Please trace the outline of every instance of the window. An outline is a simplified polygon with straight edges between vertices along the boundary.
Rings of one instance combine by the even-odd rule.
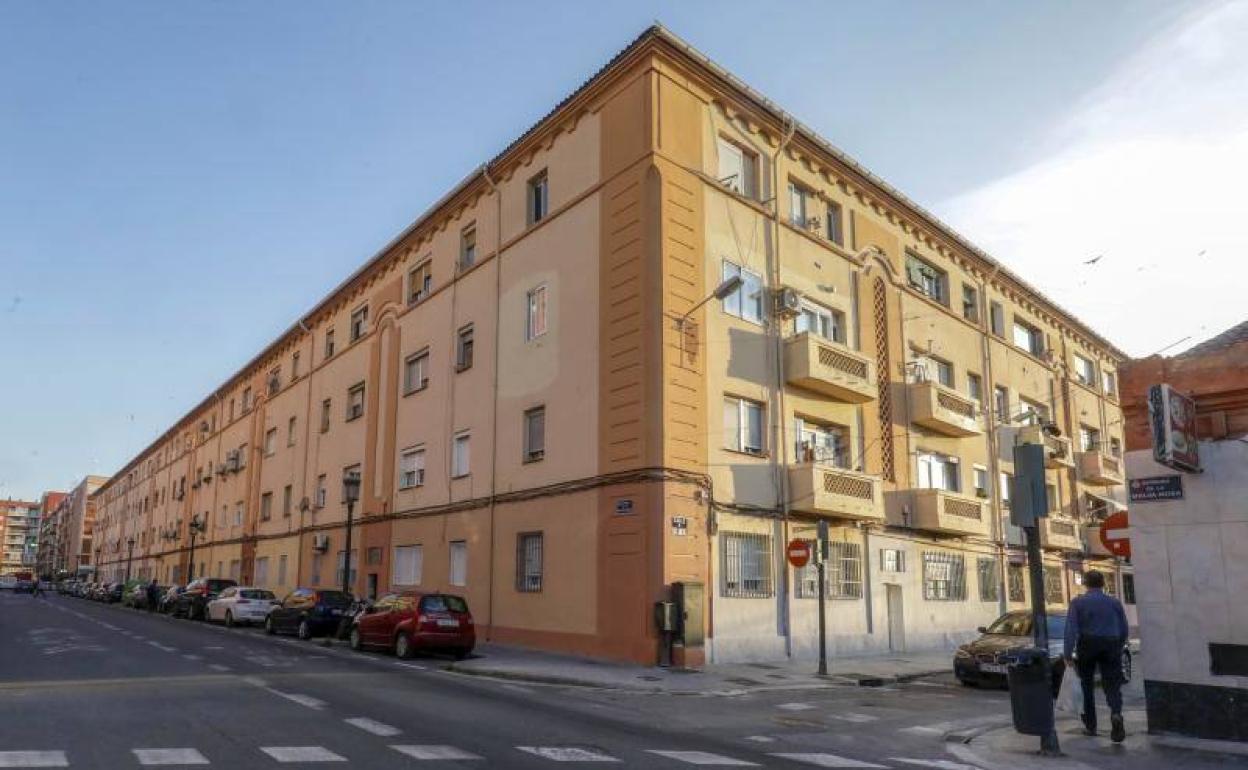
[[[982,405],[983,401],[983,392],[982,377],[978,374],[971,372],[967,372],[967,381],[968,395],[978,403]]]
[[[826,564],[825,575],[827,586],[827,597],[834,599],[860,599],[863,595],[861,546],[856,542],[829,542],[829,557]],[[818,598],[818,570],[813,558],[806,566],[795,571],[795,594],[797,598]],[[813,551],[817,544],[813,541],[809,541]]]
[[[936,381],[945,386],[951,388],[955,387],[954,372],[953,367],[949,362],[935,358],[929,358],[932,365],[931,369],[934,370]]]
[[[477,257],[477,235],[475,223],[466,227],[461,231],[460,238],[459,267],[461,271],[470,268],[475,264]]]
[[[1017,564],[1009,564],[1007,570],[1008,594],[1008,600],[1011,602],[1022,602],[1026,600],[1026,594],[1023,565]]]
[[[516,576],[516,591],[521,592],[540,592],[542,588],[543,566],[543,536],[541,532],[521,533],[517,535]]]
[[[1015,319],[1013,330],[1013,340],[1015,345],[1036,356],[1042,355],[1044,351],[1044,343],[1042,333],[1034,327]]]
[[[346,421],[352,421],[362,416],[364,412],[365,383],[359,383],[348,389],[346,416]]]
[[[229,566],[229,574],[230,578],[236,581],[240,579],[241,573],[241,560],[231,560]]]
[[[285,485],[283,489],[282,508],[282,513],[283,517],[289,517],[292,515],[293,489],[292,485]]]
[[[907,279],[910,286],[921,293],[938,302],[948,305],[948,279],[946,273],[907,251],[906,260]]]
[[[978,498],[987,498],[989,495],[988,480],[988,472],[985,467],[977,465],[973,467],[973,478],[974,492]]]
[[[764,450],[764,406],[760,403],[737,397],[726,397],[724,401],[724,447],[730,450],[755,454],[762,454]]]
[[[350,321],[350,341],[355,342],[363,336],[366,330],[366,326],[368,315],[368,307],[364,306],[357,309],[351,314]]]
[[[1002,508],[1008,511],[1011,507],[1010,498],[1010,494],[1012,477],[1007,472],[999,472],[999,482]]]
[[[1016,416],[1019,423],[1027,425],[1039,425],[1048,421],[1048,410],[1046,406],[1042,404],[1020,396],[1019,400],[1020,408],[1020,414]]]
[[[1008,389],[1002,386],[994,386],[994,407],[998,421],[1002,423],[1009,423],[1012,417],[1010,413]]]
[[[991,333],[1000,337],[1004,337],[1005,332],[1004,315],[1003,306],[998,301],[990,301],[990,327]]]
[[[797,227],[804,229],[817,223],[817,219],[812,221],[809,217],[808,205],[813,205],[813,193],[795,182],[789,182],[790,211],[790,223]]]
[[[722,185],[739,194],[752,198],[757,198],[757,155],[730,141],[720,138],[718,142],[718,180]]]
[[[728,261],[723,261],[722,280],[739,276],[742,280],[741,286],[722,300],[723,311],[728,314],[756,324],[762,324],[763,304],[763,283],[760,275]]]
[[[1122,581],[1122,599],[1124,604],[1135,605],[1136,601],[1134,578],[1133,573],[1124,573],[1121,575]]]
[[[473,363],[473,349],[474,345],[472,324],[460,329],[457,335],[456,360],[456,368],[459,373],[472,367]]]
[[[1064,601],[1064,591],[1061,568],[1054,566],[1046,566],[1043,568],[1044,582],[1044,596],[1046,604],[1062,604]]]
[[[237,501],[235,507],[234,526],[240,526],[243,524],[245,513],[245,505],[243,501]]]
[[[278,565],[278,569],[276,585],[281,586],[286,585],[287,569],[288,559],[287,555],[283,554],[279,556]]]
[[[252,409],[252,391],[250,387],[246,387],[243,391],[242,396],[242,411],[244,415]]]
[[[925,599],[943,601],[962,601],[966,600],[965,560],[963,556],[940,552],[923,552],[924,572],[923,594]]]
[[[880,553],[880,569],[882,572],[895,573],[900,573],[905,572],[905,552],[900,549],[883,548]]]
[[[1116,374],[1113,372],[1104,372],[1103,383],[1104,392],[1107,396],[1116,397],[1117,393],[1116,378]]]
[[[274,456],[276,449],[276,444],[277,428],[271,428],[266,431],[264,438],[263,449],[265,456]]]
[[[527,187],[527,224],[532,225],[538,223],[546,217],[549,212],[549,198],[548,175],[544,169],[529,180]]]
[[[300,375],[301,352],[296,351],[292,354],[291,367],[291,376],[292,380],[297,379]]]
[[[827,238],[832,242],[838,245],[843,245],[843,222],[842,209],[840,205],[830,201],[827,206]]]
[[[470,471],[470,433],[463,433],[453,437],[452,456],[452,478],[460,478],[469,475]]]
[[[333,357],[335,351],[334,329],[330,329],[326,331],[324,343],[324,358],[328,359]]]
[[[319,553],[312,554],[310,570],[310,584],[314,586],[320,585],[321,577],[323,561],[323,555]]]
[[[1109,442],[1109,454],[1116,458],[1121,458],[1122,454],[1121,440],[1116,437],[1110,437]]]
[[[324,433],[329,431],[331,422],[331,399],[325,399],[322,404],[320,427],[320,432]]]
[[[927,489],[939,489],[952,492],[960,492],[960,464],[958,458],[927,452],[919,452],[917,457],[919,487]]]
[[[268,585],[268,575],[269,557],[260,557],[255,560],[255,570],[254,581],[256,585],[263,586]]]
[[[527,410],[524,414],[524,462],[532,462],[539,461],[544,458],[545,412],[544,405]]]
[[[248,459],[248,446],[244,444],[239,447],[238,452],[239,462],[238,460],[240,470],[246,467]]]
[[[794,320],[794,330],[796,334],[807,332],[838,343],[845,343],[845,325],[844,314],[817,304],[803,300],[800,312]]]
[[[1101,447],[1101,442],[1100,431],[1089,426],[1081,424],[1079,428],[1079,438],[1081,451],[1098,451]]]
[[[425,389],[428,385],[429,361],[429,351],[425,349],[410,356],[405,360],[404,369],[404,394],[416,392]]]
[[[392,584],[406,586],[413,586],[421,584],[423,569],[423,545],[414,545],[396,546],[393,550],[392,573]]]
[[[467,541],[460,540],[449,542],[449,583],[453,586],[465,586],[467,577],[468,561]]]
[[[268,395],[271,396],[275,395],[281,388],[281,382],[280,367],[270,371],[268,382]]]
[[[545,334],[548,326],[548,289],[546,285],[541,285],[529,291],[527,295],[526,312],[526,340],[533,340]]]
[[[848,432],[846,428],[828,423],[819,423],[798,416],[796,420],[796,456],[798,462],[827,464],[843,468],[851,467],[848,448]]]
[[[342,586],[344,573],[346,568],[346,559],[347,553],[344,549],[337,552],[337,557],[334,586]],[[350,564],[350,573],[347,581],[349,586],[355,586],[358,572],[358,553],[354,548],[351,553]]]
[[[962,286],[962,309],[963,317],[967,320],[977,324],[979,323],[979,304],[978,291],[974,286],[964,283]]]
[[[408,271],[408,304],[414,304],[428,297],[432,290],[432,260],[427,260]]]
[[[297,426],[297,418],[293,416],[288,419],[287,432],[287,447],[294,446],[296,442]]]
[[[981,601],[990,602],[998,601],[1000,596],[1000,589],[998,577],[999,571],[997,558],[978,558],[977,563],[977,574],[979,586],[979,597]]]
[[[1096,371],[1094,362],[1087,358],[1078,354],[1074,354],[1075,363],[1074,370],[1076,380],[1082,384],[1095,388],[1096,380]]]
[[[315,494],[316,496],[316,507],[320,509],[325,507],[327,503],[327,476],[324,474],[320,474],[317,479]]]
[[[721,551],[721,595],[726,597],[749,598],[764,598],[772,595],[771,560],[770,537],[764,534],[729,532],[722,532],[720,537]]]
[[[425,480],[425,450],[419,447],[402,451],[400,458],[400,475],[399,488],[404,489],[422,486]]]
[[[382,564],[383,558],[382,548],[378,547],[369,547],[366,552],[366,564],[370,566],[378,566]]]
[[[260,521],[268,521],[271,519],[272,499],[272,492],[266,492],[261,495],[260,506]]]

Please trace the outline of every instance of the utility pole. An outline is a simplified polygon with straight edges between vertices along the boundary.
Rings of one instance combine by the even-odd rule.
[[[827,658],[826,625],[826,564],[829,552],[828,540],[829,528],[827,520],[819,520],[818,525],[818,552],[816,561],[818,584],[818,596],[819,604],[818,611],[819,655],[818,674],[825,677],[828,673]]]
[[[359,473],[355,471],[344,472],[343,483],[343,495],[347,508],[347,515],[345,535],[345,545],[342,584],[342,590],[344,594],[351,595],[352,583],[350,576],[351,572],[351,561],[353,518],[354,507],[359,495],[361,483],[361,478]],[[338,639],[343,640],[349,638],[352,618],[350,613],[345,613],[341,618],[337,634]]]

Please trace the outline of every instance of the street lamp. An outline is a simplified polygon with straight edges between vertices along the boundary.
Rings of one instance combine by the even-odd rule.
[[[350,470],[344,472],[343,481],[343,498],[347,508],[347,512],[342,582],[342,591],[347,594],[351,594],[351,563],[353,516],[354,506],[359,497],[360,485],[360,475],[358,471]],[[351,620],[348,614],[342,616],[337,635],[339,639],[345,639],[349,633]]]
[[[128,552],[125,582],[129,582],[131,578],[131,568],[133,552],[135,541],[132,535],[127,540]]]
[[[206,514],[202,521],[198,515],[193,515],[188,525],[190,540],[190,547],[189,560],[187,575],[187,581],[188,585],[193,579],[194,563],[194,556],[196,541],[196,537],[206,526]]]
[[[713,299],[723,300],[741,287],[744,282],[739,275],[734,275],[721,282],[711,294],[701,300],[677,319],[677,327],[682,331],[690,315],[706,303]]]

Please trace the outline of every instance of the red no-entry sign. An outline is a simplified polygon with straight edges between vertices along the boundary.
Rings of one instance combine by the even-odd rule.
[[[1131,554],[1130,539],[1125,535],[1128,527],[1128,511],[1119,511],[1106,518],[1099,527],[1099,538],[1104,547],[1114,555],[1125,558],[1130,558]]]
[[[792,539],[787,546],[787,558],[791,565],[796,568],[801,568],[807,565],[810,561],[812,549],[808,541],[798,539]]]

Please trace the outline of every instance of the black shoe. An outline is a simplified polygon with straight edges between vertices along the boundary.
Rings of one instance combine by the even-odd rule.
[[[1126,735],[1122,716],[1118,713],[1111,716],[1111,731],[1110,736],[1112,741],[1116,743],[1122,743],[1125,739]]]

